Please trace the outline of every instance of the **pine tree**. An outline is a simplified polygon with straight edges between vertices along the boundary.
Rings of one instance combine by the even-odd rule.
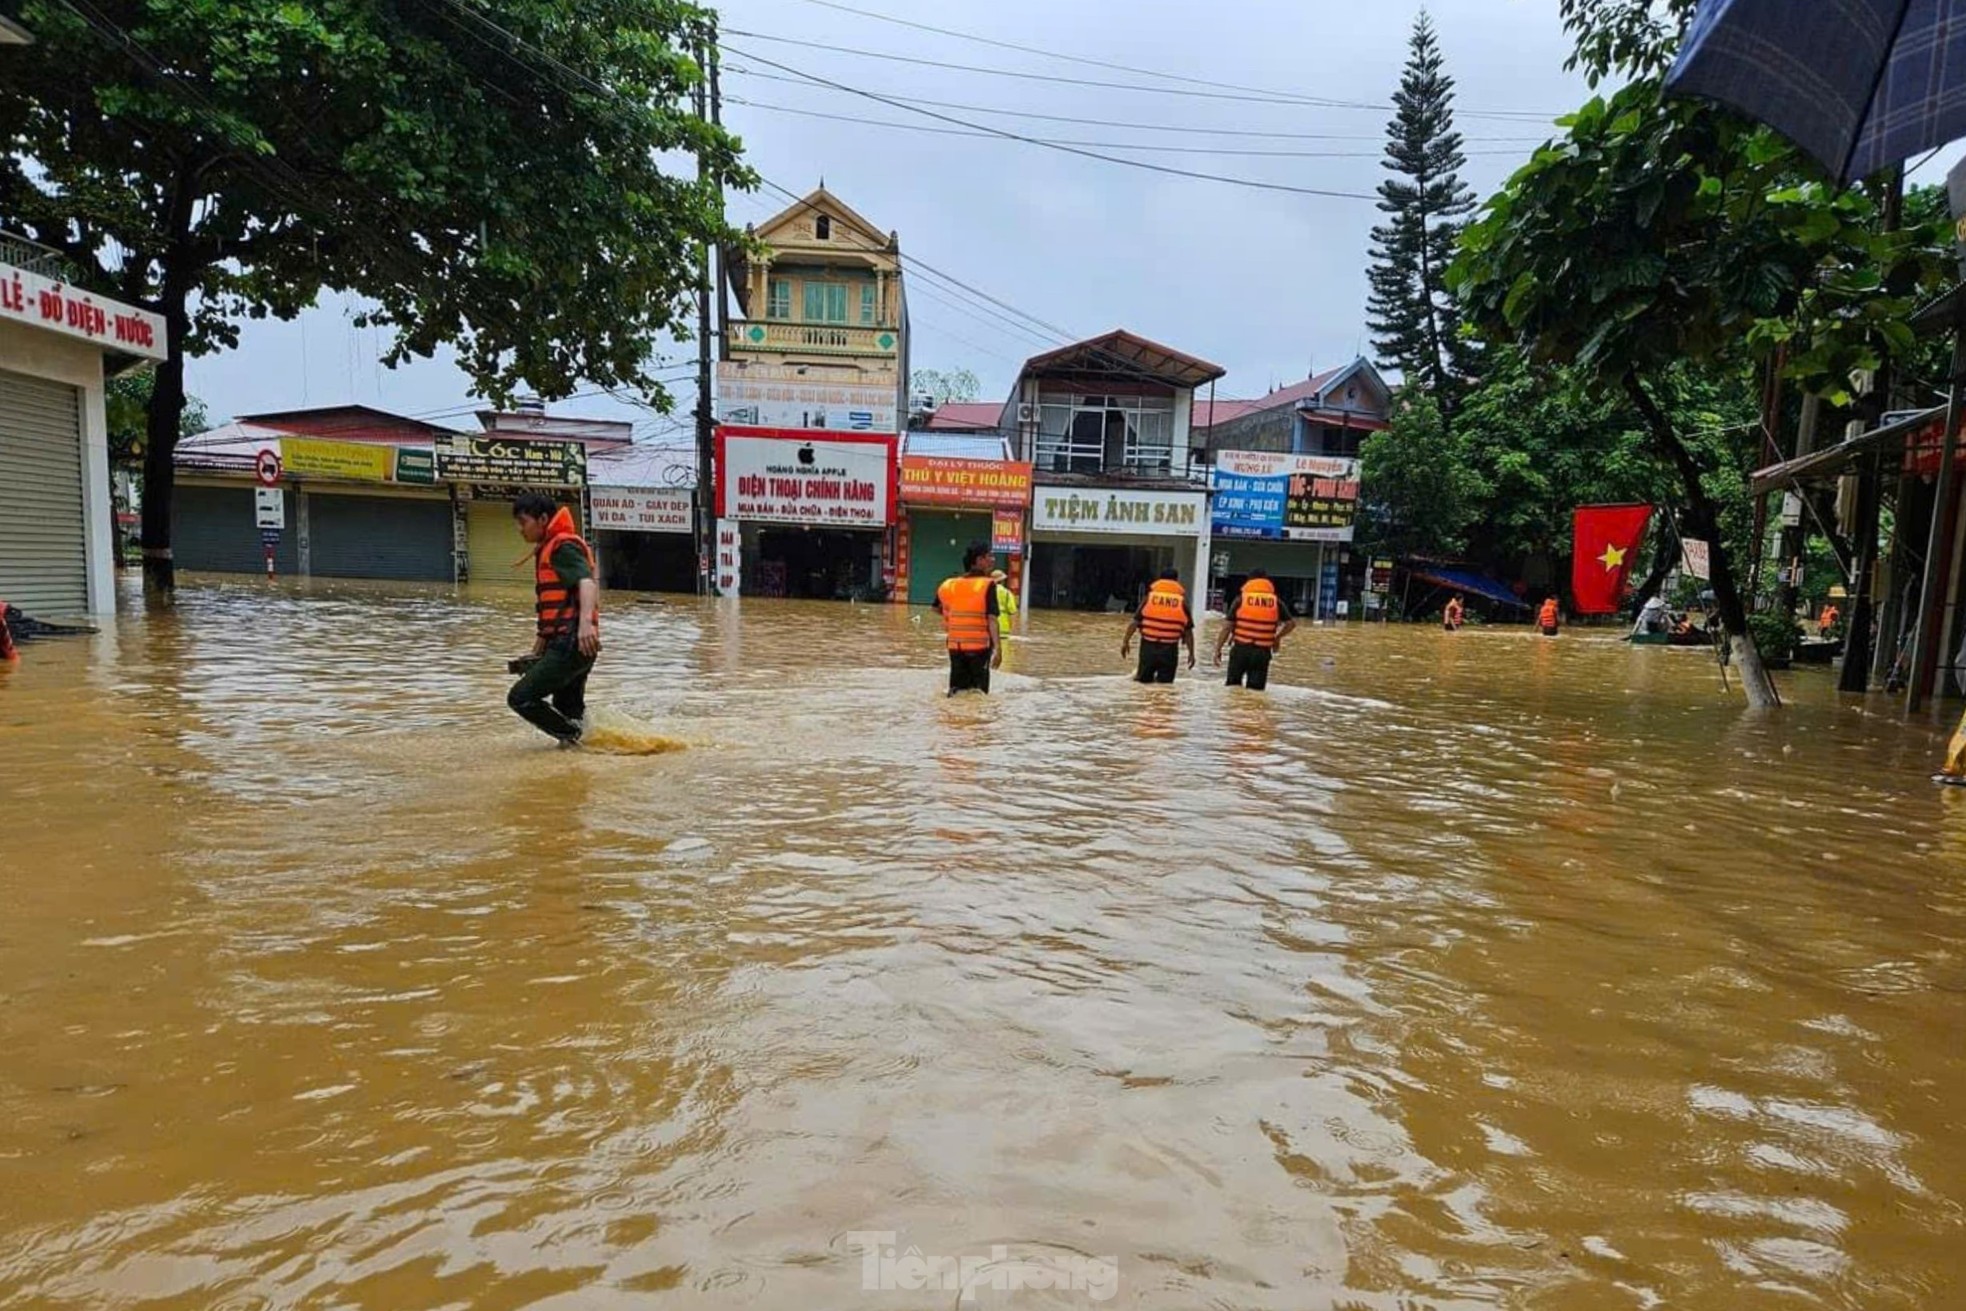
[[[1476,198],[1457,173],[1465,164],[1461,136],[1453,129],[1453,79],[1443,72],[1443,60],[1429,16],[1423,10],[1415,22],[1408,62],[1394,100],[1396,115],[1388,122],[1385,167],[1392,175],[1380,183],[1378,208],[1389,218],[1373,228],[1367,316],[1381,363],[1398,369],[1406,384],[1434,395],[1444,416],[1450,419],[1472,362],[1470,345],[1461,339],[1459,310],[1445,286],[1445,273]]]

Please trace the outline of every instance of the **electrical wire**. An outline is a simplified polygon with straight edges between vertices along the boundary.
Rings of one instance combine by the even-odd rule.
[[[834,0],[805,0],[820,7],[988,46],[1105,70],[1163,79],[1192,86],[1218,88],[1312,104],[1391,110],[1393,106],[1322,100],[1297,93],[1216,81],[1096,59],[992,38],[847,5]],[[1538,116],[1529,111],[1490,111],[1491,116],[1555,118],[1555,115]],[[1481,116],[1467,110],[1471,116]]]
[[[1384,142],[1384,133],[1314,133],[1207,127],[1094,118],[952,102],[940,99],[895,95],[893,99],[910,104],[929,105],[944,109],[1088,126],[1110,127],[1176,134],[1284,140]],[[754,78],[810,88],[811,84],[803,79],[726,63],[722,71]],[[1463,135],[1463,141],[1494,143],[1535,144],[1548,139],[1546,134],[1509,136]]]
[[[1077,156],[1168,175],[1235,185],[1258,190],[1318,197],[1377,201],[1376,194],[1304,187],[1203,172],[1101,153],[1074,146],[1052,144],[1040,139],[895,101],[881,94],[827,79],[755,54],[735,50],[743,57],[805,77],[820,85],[831,86],[889,106],[1002,138]]]
[[[1046,138],[1032,138],[1037,144],[1211,156],[1311,159],[1383,159],[1384,151],[1312,151],[1163,145],[1147,143]],[[865,118],[773,104],[733,96],[726,98],[727,103],[799,116],[935,135],[995,139],[996,133]],[[1526,152],[1518,150],[1462,151],[1465,157],[1496,156],[1520,157]]]
[[[1077,78],[937,60],[732,28],[727,34],[750,40],[760,40],[829,52],[951,71],[965,72],[1037,82],[1234,102],[1390,113],[1396,109],[1392,104],[1342,100],[1276,92],[1257,93],[1199,90]],[[1455,111],[1465,117],[1524,122],[1550,122],[1555,116],[1523,111]]]

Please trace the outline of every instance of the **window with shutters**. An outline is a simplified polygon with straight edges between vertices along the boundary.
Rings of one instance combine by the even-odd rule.
[[[791,318],[792,292],[792,284],[789,279],[775,278],[770,280],[767,307],[767,317],[774,319],[787,319]]]
[[[872,327],[876,321],[876,285],[869,282],[861,284],[860,293],[860,324]]]

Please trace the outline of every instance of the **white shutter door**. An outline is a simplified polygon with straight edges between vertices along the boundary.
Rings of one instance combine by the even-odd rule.
[[[79,392],[76,388],[0,370],[0,598],[37,617],[79,616],[88,610],[85,514]]]

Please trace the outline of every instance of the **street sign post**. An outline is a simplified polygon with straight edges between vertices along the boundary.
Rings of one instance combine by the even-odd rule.
[[[280,454],[271,448],[261,448],[257,453],[255,459],[255,476],[263,486],[274,487],[278,485],[282,474],[282,463]]]

